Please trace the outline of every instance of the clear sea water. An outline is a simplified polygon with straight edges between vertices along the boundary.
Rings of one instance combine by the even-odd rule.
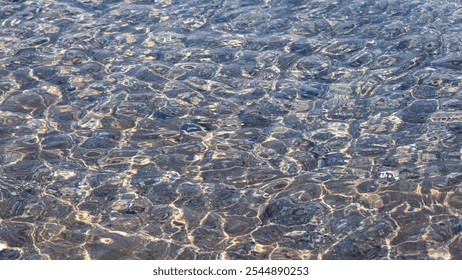
[[[462,259],[462,171],[461,167],[462,111],[462,5],[460,1],[401,1],[215,0],[154,1],[86,0],[0,1],[0,259]]]

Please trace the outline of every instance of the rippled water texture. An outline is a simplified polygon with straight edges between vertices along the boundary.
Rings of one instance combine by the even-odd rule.
[[[462,172],[461,167],[462,111],[462,4],[458,1],[358,1],[248,0],[122,1],[118,0],[0,1],[0,259],[462,259]]]

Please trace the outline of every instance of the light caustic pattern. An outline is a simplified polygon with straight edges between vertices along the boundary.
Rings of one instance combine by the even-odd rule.
[[[0,259],[462,259],[461,219],[462,199],[461,141],[462,5],[456,1],[359,1],[247,0],[123,1],[117,0],[0,1]]]

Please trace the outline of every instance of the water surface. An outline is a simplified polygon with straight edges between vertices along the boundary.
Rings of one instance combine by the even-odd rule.
[[[461,78],[462,62],[462,4],[458,1],[305,1],[301,0],[131,1],[110,0],[4,1],[0,1],[0,259],[462,259],[462,171],[461,166],[462,120]]]

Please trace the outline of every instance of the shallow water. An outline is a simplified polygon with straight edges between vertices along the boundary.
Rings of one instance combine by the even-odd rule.
[[[0,259],[462,259],[462,179],[461,160],[462,120],[461,77],[462,63],[462,5],[457,1],[308,1],[298,0],[276,1],[194,1],[49,0],[45,1],[0,1]]]

